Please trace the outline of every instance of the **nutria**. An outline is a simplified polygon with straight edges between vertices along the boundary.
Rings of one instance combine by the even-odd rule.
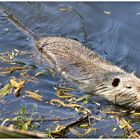
[[[35,46],[37,47],[39,51],[42,55],[50,64],[53,67],[59,72],[61,73],[63,77],[72,81],[73,81],[78,84],[81,89],[85,92],[90,93],[101,96],[110,101],[116,104],[130,106],[128,107],[139,108],[140,106],[140,79],[139,79],[132,73],[127,73],[123,70],[117,66],[113,65],[102,58],[94,52],[86,48],[79,42],[71,39],[59,37],[44,37],[35,42]]]
[[[49,62],[50,66],[54,68],[59,72],[61,73],[63,77],[74,82],[79,85],[80,88],[85,92],[90,93],[101,96],[110,101],[116,104],[123,105],[127,105],[125,106],[136,108],[136,109],[140,108],[140,79],[139,79],[132,73],[128,73],[123,70],[120,68],[108,62],[100,56],[94,52],[86,48],[79,42],[71,39],[59,37],[50,37],[36,38],[36,36],[31,32],[24,27],[10,12],[3,9],[3,13],[5,13],[10,21],[12,21],[20,30],[31,38],[35,41],[35,46],[38,50],[39,53]]]

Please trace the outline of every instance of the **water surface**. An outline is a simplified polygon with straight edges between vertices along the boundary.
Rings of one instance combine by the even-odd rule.
[[[140,3],[137,2],[133,3],[129,3],[120,2],[116,3],[106,2],[57,2],[26,2],[22,3],[16,2],[1,2],[0,5],[5,9],[9,10],[12,14],[18,18],[20,22],[35,34],[41,37],[50,36],[57,36],[68,37],[79,41],[102,56],[104,57],[112,63],[120,67],[129,72],[134,72],[140,78],[140,69],[139,65],[140,59],[140,38]],[[25,98],[21,97],[17,98],[13,95],[9,95],[4,98],[5,102],[1,102],[0,105],[1,110],[0,111],[1,118],[12,117],[16,116],[15,112],[20,112],[22,106],[27,107],[27,112],[31,112],[34,105],[37,105],[36,110],[38,116],[42,116],[48,118],[54,118],[57,117],[62,119],[69,118],[72,120],[57,122],[53,122],[53,121],[41,123],[37,130],[42,131],[46,131],[47,128],[54,129],[59,124],[67,124],[82,117],[73,109],[65,108],[51,105],[44,102],[38,102],[29,98]],[[35,73],[44,68],[45,64],[41,63],[37,63],[36,58],[33,54],[34,48],[33,40],[29,38],[16,28],[1,12],[0,15],[0,52],[5,53],[15,49],[25,52],[23,56],[14,57],[16,61],[20,61],[27,64],[37,65],[39,68],[29,71],[29,75],[33,76]],[[114,106],[104,100],[94,97],[93,97],[86,106],[91,109],[92,113],[96,116],[102,116],[104,119],[91,126],[96,127],[97,131],[90,134],[86,137],[93,137],[93,138],[102,136],[105,137],[121,137],[125,132],[118,127],[115,119],[110,118],[110,115],[106,115],[102,110],[106,108],[113,109],[114,111]],[[59,75],[54,78],[48,73],[45,75],[38,77],[38,83],[30,83],[25,85],[25,88],[33,91],[38,90],[46,101],[56,98],[54,85],[59,85],[61,78]],[[0,76],[1,87],[7,83],[12,76],[20,77],[20,72],[15,72],[10,75]],[[133,123],[134,127],[138,129],[139,127],[137,118]],[[84,94],[78,91],[73,93],[78,97],[82,96]],[[2,68],[12,65],[0,62]],[[100,107],[94,104],[95,101],[101,103]],[[111,132],[114,127],[118,128],[115,132]],[[68,137],[76,137],[73,135],[68,133]],[[125,118],[129,120],[129,117]]]

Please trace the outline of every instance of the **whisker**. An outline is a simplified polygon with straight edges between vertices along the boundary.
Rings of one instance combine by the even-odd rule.
[[[134,108],[140,108],[140,101],[137,100],[129,104],[129,107]]]
[[[106,87],[99,87],[101,88],[96,88],[95,92],[97,93],[104,92],[108,91],[108,88]]]

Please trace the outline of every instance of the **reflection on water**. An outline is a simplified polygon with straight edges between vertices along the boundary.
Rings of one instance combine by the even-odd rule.
[[[106,3],[98,2],[100,3],[90,2],[91,3],[85,2],[45,2],[31,3],[33,2],[20,3],[12,2],[14,3],[6,2],[4,3],[0,3],[0,7],[1,6],[11,11],[27,28],[31,30],[37,35],[41,37],[46,36],[60,36],[72,38],[78,40],[110,61],[115,64],[130,72],[134,71],[136,75],[140,77],[140,69],[139,65],[140,57],[139,55],[140,51],[140,38],[139,40],[140,34],[139,30],[140,26],[140,3],[112,3],[110,2]],[[0,19],[0,51],[5,52],[9,51],[15,48],[23,51],[32,53],[33,45],[32,40],[29,39],[22,33],[11,23],[7,19],[3,17],[1,12]],[[61,77],[53,78],[48,74],[40,78],[41,84],[37,85],[28,85],[30,89],[35,90],[39,89],[44,97],[45,98],[50,99],[55,97],[55,91],[52,85],[58,84]],[[67,116],[75,116],[72,118],[78,118],[79,116],[73,111],[66,109],[59,108],[55,109],[55,107],[49,106],[45,104],[38,103],[38,111],[43,114],[51,109],[54,112],[49,116],[57,115],[66,117]],[[29,107],[29,106],[34,104],[34,101],[19,98],[18,100],[10,104],[10,113],[13,110],[19,110],[23,104]],[[30,55],[24,56],[15,59],[28,63],[35,63]],[[1,113],[5,112],[5,110],[9,110],[9,104],[5,105],[1,105]],[[11,100],[15,97],[8,96],[6,100]],[[92,102],[88,104],[91,108],[94,106]],[[3,82],[1,83],[7,83],[4,79],[0,77]],[[36,71],[31,71],[32,76]],[[50,127],[54,127],[54,124],[49,125]],[[77,95],[81,96],[81,93],[77,93]],[[96,136],[100,135],[100,131]],[[19,106],[15,105],[19,103]],[[100,127],[103,124],[99,124]],[[44,130],[46,127],[44,124]],[[15,75],[19,75],[18,73]]]

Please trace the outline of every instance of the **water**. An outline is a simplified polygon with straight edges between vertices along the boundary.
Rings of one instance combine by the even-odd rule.
[[[14,2],[5,2],[0,4],[3,8],[9,10],[29,29],[37,35],[41,37],[48,36],[60,36],[67,37],[78,40],[111,62],[129,72],[134,72],[140,78],[140,69],[139,64],[140,58],[139,54],[140,50],[140,31],[139,33],[140,25],[140,3],[137,2],[133,3],[129,3],[122,2],[120,3],[102,2],[30,2],[18,3]],[[38,102],[28,98],[16,97],[12,95],[5,96],[6,103],[0,103],[1,108],[0,113],[3,118],[16,116],[14,112],[20,112],[22,106],[27,107],[27,112],[31,112],[34,104],[37,104],[36,112],[38,112],[38,116],[43,116],[47,118],[71,118],[71,121],[53,122],[53,121],[42,123],[37,130],[44,131],[48,128],[54,129],[59,124],[67,124],[80,118],[80,115],[72,109],[54,106],[47,104],[44,102]],[[5,18],[1,12],[0,17],[0,52],[7,52],[16,49],[26,52],[25,55],[15,58],[15,59],[28,64],[36,64],[35,58],[33,57],[33,40],[28,38],[21,32],[6,18]],[[98,137],[102,135],[105,137],[120,137],[124,132],[118,126],[114,119],[112,119],[101,111],[106,106],[110,109],[114,107],[106,101],[94,98],[86,105],[91,109],[93,114],[97,116],[101,116],[105,119],[96,123],[93,127],[97,127],[98,131],[89,135],[88,137]],[[26,84],[25,88],[34,91],[38,89],[45,100],[49,100],[56,98],[54,86],[60,84],[61,78],[59,75],[54,79],[49,73],[38,78],[39,83],[32,83]],[[10,75],[0,77],[0,83],[2,83],[1,87],[13,76],[19,77],[21,72],[17,72]],[[33,75],[45,65],[41,63],[38,69],[30,70],[29,75]],[[98,108],[92,101],[98,101],[102,105]],[[132,123],[136,128],[140,128],[136,120]],[[10,65],[0,62],[1,67],[5,67]],[[117,127],[117,132],[112,132],[113,127]],[[77,96],[82,96],[83,94],[79,92],[76,92]],[[68,137],[74,137],[71,133]]]

